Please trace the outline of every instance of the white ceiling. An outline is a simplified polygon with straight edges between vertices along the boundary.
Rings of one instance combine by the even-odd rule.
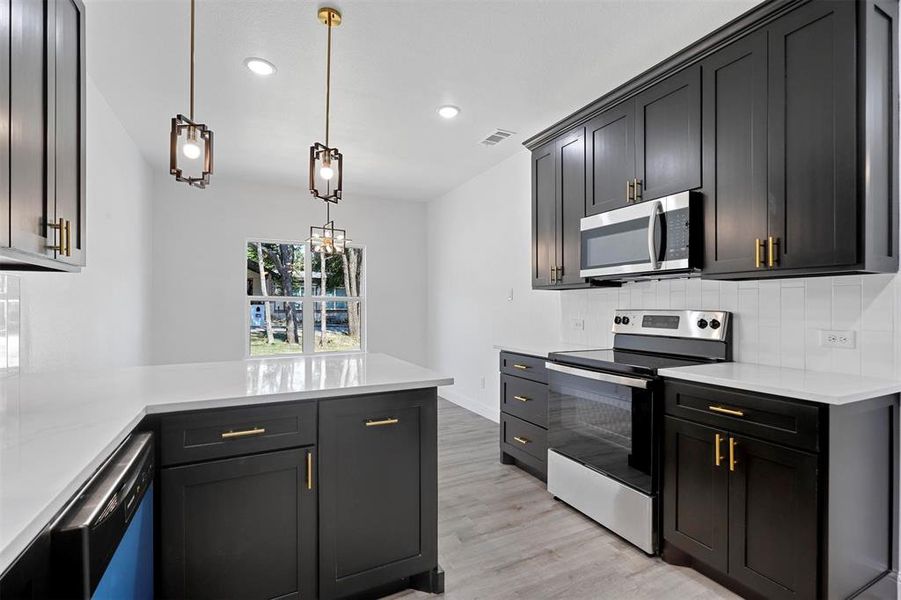
[[[423,0],[389,1],[345,0],[337,3],[345,22],[333,32],[332,142],[345,154],[345,195],[432,200],[518,151],[523,140],[750,8],[758,0],[504,0]],[[281,184],[305,186],[308,146],[323,137],[326,29],[314,17],[318,4],[304,0],[198,0],[197,119],[209,125],[216,134],[216,178],[269,179]],[[153,168],[167,172],[169,119],[178,112],[187,113],[188,0],[88,0],[88,71]],[[267,79],[254,76],[241,63],[247,56],[261,56],[277,64],[278,74]],[[492,148],[478,143],[496,127],[516,131],[517,135]],[[444,102],[461,106],[461,115],[449,122],[434,112]]]

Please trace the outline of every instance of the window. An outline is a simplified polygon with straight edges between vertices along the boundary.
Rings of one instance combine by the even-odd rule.
[[[364,321],[365,309],[364,286],[364,250],[360,247],[347,247],[344,253],[332,255],[317,253],[307,257],[308,246],[304,243],[249,241],[246,248],[247,266],[246,277],[249,355],[254,357],[285,354],[362,351],[364,347]]]

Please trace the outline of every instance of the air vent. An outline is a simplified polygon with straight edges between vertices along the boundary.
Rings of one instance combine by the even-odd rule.
[[[503,141],[511,136],[515,134],[515,132],[501,129],[497,129],[480,142],[481,144],[489,146],[495,145]]]

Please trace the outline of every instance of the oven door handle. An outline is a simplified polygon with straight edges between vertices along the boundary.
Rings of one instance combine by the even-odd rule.
[[[636,388],[647,389],[649,381],[645,379],[631,377],[612,374],[576,368],[547,361],[545,365],[547,369],[569,375],[605,382]]]
[[[651,269],[654,270],[659,270],[660,264],[658,257],[659,252],[656,243],[656,236],[658,221],[658,217],[663,211],[663,207],[660,200],[654,200],[651,208],[647,230],[647,243]]]

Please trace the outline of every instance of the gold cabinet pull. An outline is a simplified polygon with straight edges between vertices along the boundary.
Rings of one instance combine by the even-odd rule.
[[[744,412],[740,410],[732,409],[716,405],[711,405],[707,407],[711,411],[732,416],[740,417],[744,417]]]
[[[526,438],[521,437],[517,436],[514,436],[514,440],[519,443],[525,445],[529,443],[531,441]]]
[[[53,245],[47,245],[47,249],[53,250],[61,254],[61,255],[65,253],[65,243],[64,239],[65,231],[65,221],[63,218],[59,218],[58,223],[47,223],[47,227],[57,231],[57,244]]]
[[[223,432],[221,435],[221,439],[232,439],[258,435],[265,433],[266,429],[258,427],[253,427],[255,428],[243,430]]]
[[[387,419],[376,420],[370,419],[365,422],[365,427],[380,426],[393,425],[398,423],[400,419],[394,418],[385,418]]]
[[[734,472],[737,461],[735,458],[735,448],[738,444],[733,437],[729,437],[729,470]]]
[[[307,469],[306,476],[306,484],[308,490],[312,490],[313,484],[313,471],[312,456],[312,452],[307,451],[306,456],[306,465]]]
[[[527,397],[526,397],[519,395],[514,395],[513,398],[522,402],[527,402],[531,400]]]
[[[779,240],[773,236],[769,236],[768,241],[768,256],[767,263],[769,268],[773,268],[779,262],[778,255]]]
[[[759,269],[763,266],[765,260],[764,256],[766,252],[766,242],[759,238],[755,238],[755,267]]]
[[[68,219],[65,222],[65,254],[67,257],[71,257],[71,223]]]
[[[513,368],[514,368],[522,370],[526,370],[530,368],[528,365],[516,364],[512,364]]]
[[[627,180],[626,185],[626,203],[632,203],[633,199],[633,180]]]
[[[721,448],[722,436],[718,432],[715,436],[715,466],[721,466],[722,457],[721,452]]]
[[[642,202],[642,180],[637,178],[633,180],[633,202]]]

